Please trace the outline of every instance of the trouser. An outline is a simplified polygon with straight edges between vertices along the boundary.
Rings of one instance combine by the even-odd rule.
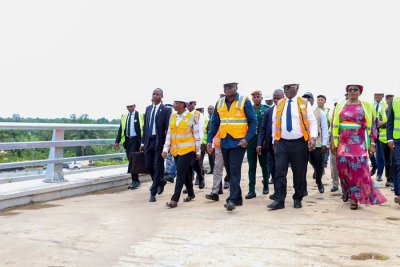
[[[223,159],[222,152],[220,147],[216,147],[215,150],[215,161],[213,175],[213,182],[212,193],[218,194],[219,189],[220,190],[223,174],[224,161]]]
[[[394,156],[394,167],[395,171],[394,178],[394,191],[396,196],[400,196],[400,141],[399,139],[395,139],[394,142],[395,147],[393,152]]]
[[[176,168],[174,159],[171,153],[169,151],[165,160],[165,175],[167,175],[172,178],[174,178],[176,175]]]
[[[213,154],[209,155],[211,154],[208,154],[208,158],[210,167],[210,172],[213,172],[214,171],[215,161],[215,155]]]
[[[335,186],[339,186],[338,170],[337,167],[336,155],[332,154],[331,153],[330,160],[330,166],[331,174],[332,184]]]
[[[315,182],[316,180],[317,185],[322,185],[323,165],[323,158],[324,154],[321,154],[321,147],[316,147],[313,151],[309,152],[309,159],[312,166],[313,166],[314,172],[313,176],[315,177]]]
[[[192,163],[192,170],[196,173],[197,177],[197,180],[198,178],[200,182],[201,181],[205,178],[204,177],[202,168],[200,164],[201,164],[200,159],[199,160],[195,159]]]
[[[392,166],[393,158],[393,154],[388,145],[389,144],[379,141],[381,146],[384,159],[385,172],[385,176],[387,180],[387,182],[393,182],[394,170],[395,169],[390,166]]]
[[[244,156],[246,149],[241,147],[235,148],[228,148],[230,149],[221,148],[222,152],[223,158],[224,163],[227,174],[230,179],[230,194],[226,201],[234,202],[242,200],[242,193],[240,185],[241,175],[241,168]]]
[[[327,167],[328,159],[329,161],[330,152],[328,148],[325,153],[323,155],[323,163],[322,161],[323,168],[326,168]]]
[[[370,157],[372,167],[378,168],[377,169],[377,176],[382,176],[384,167],[385,166],[384,161],[382,149],[380,142],[379,142],[377,138],[376,147],[376,151],[375,155],[371,156],[371,159]]]
[[[193,188],[193,182],[192,180],[193,176],[193,172],[192,167],[193,163],[196,159],[196,155],[194,151],[183,155],[176,155],[175,160],[177,170],[177,174],[175,186],[175,190],[171,200],[179,202],[180,196],[184,184],[188,192],[188,197],[193,197],[195,196]]]
[[[138,178],[138,174],[136,173],[132,173],[131,171],[133,162],[132,161],[131,153],[135,152],[139,152],[140,148],[140,141],[138,137],[132,137],[130,138],[126,137],[125,142],[123,145],[125,149],[126,154],[129,162],[128,167],[128,173],[131,173],[131,176],[132,182],[136,180],[137,182]]]
[[[262,149],[261,154],[259,155],[257,154],[256,149],[255,147],[248,147],[247,150],[247,158],[249,167],[248,171],[249,183],[249,191],[255,192],[256,179],[257,161],[257,156],[258,158],[259,164],[262,170],[263,182],[264,189],[265,188],[269,188],[268,181],[269,176],[268,163],[268,153],[266,149]]]
[[[294,140],[290,140],[280,139],[279,141],[275,141],[275,200],[284,204],[287,192],[287,176],[289,164],[290,163],[293,174],[293,181],[295,192],[293,199],[302,201],[303,195],[307,187],[306,174],[308,159],[308,142],[302,138]]]
[[[153,182],[150,188],[151,195],[155,196],[156,195],[158,190],[158,186],[162,184],[160,183],[165,183],[165,180],[163,179],[164,175],[164,159],[162,156],[162,150],[156,148],[155,143],[155,137],[151,137],[149,140],[149,144],[148,145],[145,149],[145,161],[146,169],[148,169],[150,173]]]
[[[199,162],[200,168],[202,172],[203,176],[205,172],[204,170],[204,166],[203,163],[206,152],[206,144],[201,144],[201,152]]]
[[[269,171],[271,175],[271,177],[274,181],[275,175],[275,158],[274,151],[271,145],[267,150],[268,152],[268,163]]]

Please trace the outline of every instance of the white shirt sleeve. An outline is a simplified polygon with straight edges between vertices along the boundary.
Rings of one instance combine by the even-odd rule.
[[[204,116],[201,112],[200,114],[199,119],[199,131],[200,139],[203,140],[204,136]]]
[[[326,117],[324,112],[321,110],[321,124],[322,142],[322,146],[328,146],[329,136],[328,122],[327,117]]]
[[[195,118],[194,120],[193,129],[193,133],[195,141],[196,149],[196,154],[200,155],[201,153],[201,147],[202,139],[200,137],[200,130],[199,126],[200,126],[199,120]],[[204,120],[203,123],[204,125]]]
[[[169,122],[168,127],[168,129],[164,145],[163,152],[168,152],[170,148],[171,140],[171,128],[169,127],[170,123]],[[173,116],[172,114],[170,117],[170,121],[171,123],[171,120]]]
[[[314,114],[310,103],[308,101],[307,106],[307,118],[309,122],[310,132],[311,139],[312,138],[317,138],[318,136],[318,124]]]

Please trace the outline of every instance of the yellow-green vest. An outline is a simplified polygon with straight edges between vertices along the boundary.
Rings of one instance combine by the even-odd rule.
[[[400,139],[400,96],[398,96],[394,98],[392,102],[392,106],[394,113],[394,121],[393,134],[393,138],[396,139]]]
[[[387,143],[387,137],[386,126],[383,128],[379,128],[379,141],[384,142],[382,143]],[[384,110],[379,109],[378,112],[378,121],[382,121],[386,123],[387,123],[388,118],[387,116],[386,109]]]
[[[336,147],[338,146],[339,136],[340,114],[343,109],[345,106],[347,101],[343,101],[343,102],[337,104],[337,105],[334,112],[333,125],[332,134],[335,148]],[[360,101],[364,111],[364,115],[367,123],[367,148],[369,148],[370,144],[370,137],[372,129],[372,122],[374,114],[373,109],[370,103],[364,101]]]
[[[121,128],[122,126],[120,142],[121,143],[123,144],[125,141],[125,134],[127,123],[127,119],[129,114],[123,114],[121,117]],[[143,114],[138,113],[140,129],[141,129],[141,136],[143,136],[143,130],[144,118]],[[137,112],[136,110],[135,112]]]
[[[203,142],[201,143],[206,144],[207,144],[207,138],[208,136],[207,127],[209,120],[209,119],[205,117],[204,120],[204,133]]]

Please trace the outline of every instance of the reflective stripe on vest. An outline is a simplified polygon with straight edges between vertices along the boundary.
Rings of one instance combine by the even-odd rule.
[[[194,115],[188,111],[187,113],[177,126],[176,124],[177,118],[177,114],[175,113],[171,116],[170,125],[169,123],[171,138],[171,147],[170,149],[171,153],[174,157],[178,155],[184,155],[188,153],[196,151],[195,141],[193,133]]]
[[[121,128],[120,143],[122,143],[122,145],[125,141],[125,137],[127,122],[128,114],[123,114],[121,117]],[[138,114],[139,119],[139,123],[141,131],[142,134],[143,128],[144,119],[143,114]],[[136,111],[133,115],[135,116]]]
[[[227,134],[228,134],[234,138],[238,139],[243,138],[246,136],[248,128],[247,119],[246,115],[244,111],[244,107],[247,97],[245,96],[240,96],[238,101],[235,99],[232,103],[228,111],[225,100],[225,97],[220,98],[217,107],[217,111],[219,115],[220,119],[220,125],[219,129],[221,138],[225,138]]]
[[[339,138],[340,118],[340,114],[343,109],[345,106],[347,101],[343,101],[343,102],[337,104],[335,108],[334,116],[332,124],[333,128],[332,129],[332,134],[334,145],[336,148],[338,145]],[[367,123],[366,135],[367,143],[367,148],[369,148],[370,144],[370,137],[372,129],[373,114],[374,116],[373,110],[371,106],[368,102],[362,101],[361,100],[361,104],[362,106],[364,111],[364,115]]]
[[[394,98],[392,102],[392,108],[394,112],[394,121],[393,138],[396,139],[400,139],[400,96],[398,96]]]
[[[305,142],[306,140],[307,142],[310,138],[310,134],[309,123],[307,113],[307,105],[308,101],[307,100],[302,98],[303,97],[297,97],[297,104],[298,108],[300,125]],[[287,98],[285,98],[280,100],[277,104],[277,110],[275,120],[276,131],[275,132],[275,140],[280,140],[282,131],[282,125],[281,127],[283,109],[284,109]]]

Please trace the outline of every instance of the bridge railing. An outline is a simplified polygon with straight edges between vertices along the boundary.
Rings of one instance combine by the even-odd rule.
[[[80,124],[58,123],[26,123],[4,122],[0,122],[0,130],[53,130],[52,141],[16,142],[0,142],[0,150],[12,150],[27,149],[50,148],[48,159],[42,160],[35,160],[18,162],[0,163],[0,170],[36,166],[47,164],[47,167],[44,182],[61,182],[66,181],[62,170],[64,161],[65,162],[88,160],[95,160],[111,158],[118,158],[125,157],[126,153],[119,153],[92,155],[88,156],[70,157],[64,158],[64,148],[67,147],[86,146],[99,145],[113,145],[116,139],[94,139],[72,140],[64,140],[64,130],[117,130],[120,125],[112,124]]]

